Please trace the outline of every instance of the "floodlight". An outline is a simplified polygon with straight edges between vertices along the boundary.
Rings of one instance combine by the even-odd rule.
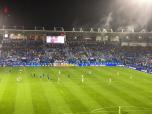
[[[4,34],[4,37],[7,38],[8,38],[8,34]]]

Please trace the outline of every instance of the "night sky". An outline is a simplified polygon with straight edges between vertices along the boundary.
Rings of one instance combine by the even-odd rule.
[[[134,27],[135,28],[145,28],[151,30],[152,30],[152,2],[149,6],[148,2],[146,6],[146,4],[141,4],[141,6],[137,6],[140,2],[137,0],[133,0],[137,2],[136,4],[132,4],[131,0],[76,0],[0,0],[0,26],[5,25],[10,26],[14,26],[35,27],[33,26],[42,27],[47,27],[51,28],[56,27],[63,27],[66,29],[71,30],[73,27],[78,28],[82,27],[83,28],[89,28],[91,27],[96,28],[100,27],[101,28],[111,28],[115,30],[116,29],[127,27],[128,28]]]
[[[0,16],[0,24],[22,26],[51,26],[49,27],[57,26],[61,27],[62,25],[64,28],[81,27],[88,27],[95,26],[100,22],[101,18],[107,15],[110,11],[110,5],[112,0],[34,0],[0,0],[0,11],[1,9]]]

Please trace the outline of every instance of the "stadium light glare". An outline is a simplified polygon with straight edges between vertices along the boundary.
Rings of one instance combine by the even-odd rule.
[[[8,34],[7,33],[3,35],[5,36],[3,37],[8,38]]]
[[[150,0],[135,0],[142,4],[148,3],[152,3],[152,1]]]
[[[141,7],[152,6],[152,0],[125,0],[122,2],[122,0],[117,0],[120,2],[124,4],[129,5],[133,5],[135,8],[136,6],[139,7],[137,6]]]
[[[152,5],[152,0],[130,0],[134,3],[132,4],[136,4],[142,6],[148,5]]]

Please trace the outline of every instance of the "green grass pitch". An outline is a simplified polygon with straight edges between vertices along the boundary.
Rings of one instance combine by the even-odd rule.
[[[42,67],[6,67],[4,68],[0,68],[0,114],[152,114],[152,75],[136,71],[129,69],[118,67],[66,67],[62,68]],[[35,72],[35,78],[33,75]]]

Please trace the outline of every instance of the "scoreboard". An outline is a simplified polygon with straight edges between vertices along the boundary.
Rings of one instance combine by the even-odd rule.
[[[65,42],[65,37],[67,36],[63,35],[65,36],[46,36],[46,43],[59,44],[64,44]]]

